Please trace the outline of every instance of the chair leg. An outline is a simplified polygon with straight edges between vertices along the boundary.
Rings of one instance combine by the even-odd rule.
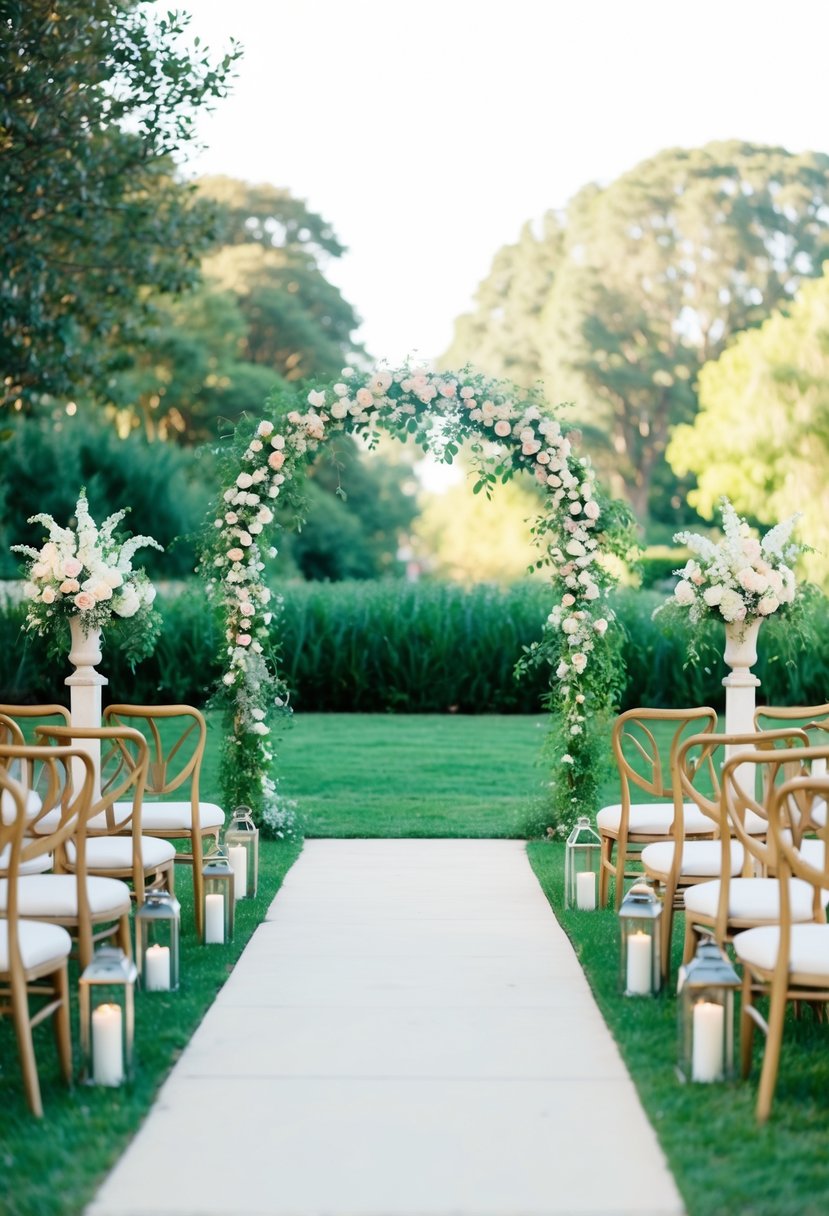
[[[120,917],[117,932],[117,940],[120,947],[128,959],[132,959],[133,953],[130,926],[130,920],[129,913],[125,913]]]
[[[683,952],[683,964],[687,964],[694,958],[699,941],[699,935],[696,930],[693,920],[686,912],[684,941]]]
[[[32,1032],[26,987],[13,982],[11,994],[13,1018],[27,1102],[32,1113],[37,1117],[43,1117],[42,1101],[32,1038]]]
[[[771,996],[768,1024],[768,1031],[761,1073],[756,1110],[757,1120],[761,1124],[766,1122],[770,1113],[778,1074],[784,1022],[787,1001],[785,988],[782,992],[773,984]]]
[[[53,1017],[53,1022],[56,1042],[60,1064],[61,1074],[66,1084],[71,1087],[73,1076],[73,1069],[71,1035],[70,1006],[67,967],[65,963],[54,975],[56,997],[60,1000],[60,1005]]]
[[[741,998],[740,1043],[741,1078],[747,1079],[751,1071],[755,1023],[747,1011],[751,1003],[752,998],[751,987],[751,976],[747,966],[744,970]]]
[[[193,833],[191,839],[195,922],[197,934],[200,941],[203,936],[203,885],[202,862],[202,840],[199,833]]]
[[[616,843],[617,852],[615,874],[615,885],[614,900],[615,910],[618,914],[624,894],[624,886],[625,870],[627,859],[626,843],[623,843],[620,838]]]
[[[667,988],[670,979],[671,963],[672,937],[675,911],[674,902],[675,889],[670,883],[666,886],[663,907],[662,920],[661,957],[660,961],[663,986]]]
[[[612,848],[613,842],[611,837],[601,836],[599,883],[598,897],[599,896],[599,908],[605,908],[607,904],[609,891],[609,877],[612,866]]]

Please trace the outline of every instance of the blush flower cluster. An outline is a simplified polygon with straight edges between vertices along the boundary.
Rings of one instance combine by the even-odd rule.
[[[803,548],[790,539],[799,516],[795,515],[771,529],[761,540],[757,538],[746,521],[739,516],[729,500],[723,499],[721,503],[724,537],[718,543],[698,534],[679,532],[673,539],[689,548],[692,556],[683,568],[675,572],[680,578],[674,589],[674,602],[688,609],[691,620],[697,622],[707,617],[714,617],[728,623],[751,623],[758,618],[766,617],[793,602],[796,592],[796,580],[792,565]]]
[[[86,632],[109,625],[114,618],[131,621],[133,638],[138,638],[148,621],[156,593],[145,571],[133,569],[132,559],[140,547],[163,548],[149,536],[121,537],[116,531],[126,512],[122,510],[109,516],[99,528],[90,514],[85,491],[81,491],[75,510],[75,527],[60,527],[50,515],[40,514],[31,517],[28,522],[42,524],[49,538],[40,549],[24,545],[13,546],[12,551],[28,557],[24,595],[27,605],[26,626],[42,636],[48,636],[63,619],[78,616]],[[141,657],[140,642],[131,647],[132,658]],[[151,630],[146,630],[150,650],[152,646]]]

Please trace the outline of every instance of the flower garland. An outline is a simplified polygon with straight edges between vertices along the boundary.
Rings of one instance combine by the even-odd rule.
[[[529,470],[547,491],[547,508],[532,530],[552,574],[554,605],[539,641],[527,649],[516,670],[543,661],[555,672],[548,701],[557,725],[553,750],[559,776],[553,783],[553,809],[563,830],[594,800],[597,787],[595,722],[614,707],[621,660],[606,595],[614,580],[602,555],[628,549],[626,509],[601,498],[590,463],[575,454],[572,443],[537,391],[524,392],[470,373],[439,374],[408,364],[396,370],[381,368],[365,375],[346,367],[337,383],[311,390],[303,401],[292,395],[273,401],[273,416],[237,433],[237,448],[229,461],[231,475],[203,548],[202,569],[222,604],[225,624],[225,670],[220,691],[231,720],[221,775],[227,802],[252,805],[266,826],[277,827],[284,820],[272,768],[269,717],[273,707],[287,711],[287,689],[265,659],[279,602],[263,581],[265,548],[264,531],[274,522],[274,505],[297,504],[301,470],[333,430],[355,432],[373,446],[381,429],[404,440],[410,436],[425,449],[450,462],[464,442],[470,441],[476,475],[474,491],[490,494],[493,484]]]
[[[156,592],[145,572],[131,568],[134,555],[140,547],[153,547],[161,552],[162,546],[149,536],[120,537],[116,530],[127,511],[122,510],[109,516],[99,528],[90,514],[85,490],[81,490],[75,509],[76,528],[61,528],[49,514],[37,514],[27,521],[46,527],[49,539],[39,550],[27,545],[12,546],[12,550],[29,558],[23,594],[27,602],[26,627],[41,636],[53,639],[58,650],[65,640],[54,636],[71,617],[79,617],[85,633],[118,622],[130,622],[122,627],[122,650],[132,663],[152,652],[160,623],[152,610]]]

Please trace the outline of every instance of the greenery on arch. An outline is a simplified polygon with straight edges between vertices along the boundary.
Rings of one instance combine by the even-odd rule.
[[[203,546],[202,569],[224,615],[223,679],[218,695],[228,719],[221,777],[226,804],[250,804],[264,828],[281,834],[288,819],[273,776],[272,711],[288,712],[288,690],[266,658],[278,627],[280,604],[264,581],[265,559],[276,554],[269,537],[276,525],[275,508],[290,507],[301,520],[304,468],[317,450],[335,431],[355,432],[372,447],[383,431],[451,461],[464,443],[473,453],[476,494],[525,471],[536,477],[547,492],[545,508],[531,530],[539,549],[538,565],[550,567],[552,607],[540,638],[517,663],[517,674],[532,664],[548,664],[551,676],[546,705],[554,718],[550,738],[552,813],[563,831],[578,814],[594,805],[598,787],[597,750],[604,724],[617,702],[623,668],[618,633],[606,596],[615,579],[607,557],[626,553],[631,545],[630,515],[623,505],[602,495],[589,462],[582,457],[537,388],[529,391],[467,371],[440,374],[409,364],[362,374],[347,367],[337,382],[303,390],[284,387],[271,399],[267,419],[240,423],[232,449],[225,455],[225,487]]]

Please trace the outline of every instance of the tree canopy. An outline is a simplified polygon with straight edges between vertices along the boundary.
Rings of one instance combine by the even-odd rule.
[[[705,365],[700,374],[700,410],[693,424],[676,428],[666,456],[678,474],[693,472],[699,481],[691,500],[704,516],[713,516],[719,497],[726,494],[739,510],[768,525],[800,511],[804,519],[799,533],[816,549],[803,560],[811,576],[825,583],[829,580],[829,522],[826,511],[826,471],[829,466],[829,262],[821,279],[805,284],[787,311],[778,310],[759,328],[742,333],[718,359]]]
[[[4,374],[2,402],[22,408],[44,396],[74,396],[101,379],[152,303],[152,292],[179,293],[198,277],[200,257],[215,234],[215,208],[176,177],[174,159],[192,138],[197,111],[226,94],[237,52],[235,46],[215,61],[197,44],[184,41],[188,18],[174,12],[158,15],[149,4],[128,0],[28,0],[4,5],[0,14],[0,243],[4,251],[0,273],[0,357]]]
[[[671,149],[651,158],[605,187],[588,186],[573,199],[559,225],[549,224],[537,240],[529,237],[497,255],[492,273],[479,292],[477,313],[458,322],[452,357],[500,372],[506,342],[525,371],[514,365],[509,374],[526,382],[541,372],[549,396],[573,400],[598,464],[626,494],[643,522],[654,507],[672,519],[682,500],[664,475],[664,454],[673,426],[692,420],[697,407],[695,383],[700,366],[720,353],[731,335],[761,322],[777,305],[793,297],[803,279],[816,276],[829,250],[829,156],[731,141],[691,150]],[[522,279],[518,268],[529,259],[538,260],[540,304],[522,292],[516,301],[513,285]],[[663,502],[652,502],[655,483]]]

